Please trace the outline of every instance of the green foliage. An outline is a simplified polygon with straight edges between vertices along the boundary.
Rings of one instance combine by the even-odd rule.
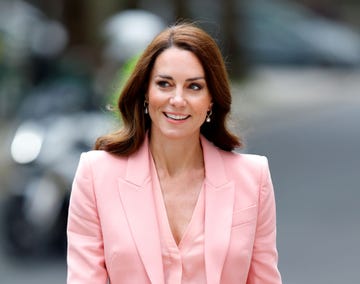
[[[118,110],[117,109],[117,103],[122,90],[134,69],[138,60],[140,56],[141,55],[136,55],[127,60],[119,70],[115,76],[115,79],[113,85],[112,92],[110,93],[109,100],[109,107],[115,112],[117,117],[120,118],[120,115]]]

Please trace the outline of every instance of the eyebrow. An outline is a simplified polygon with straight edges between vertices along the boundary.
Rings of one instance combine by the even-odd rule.
[[[196,77],[190,78],[189,78],[184,81],[192,81],[201,80],[205,80],[205,78],[201,76]],[[157,75],[154,77],[159,77],[164,79],[173,80],[174,80],[173,77],[167,75],[163,75],[159,74],[161,75]]]

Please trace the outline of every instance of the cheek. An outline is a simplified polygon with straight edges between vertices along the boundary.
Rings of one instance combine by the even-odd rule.
[[[197,110],[198,108],[198,113],[200,113],[204,115],[205,116],[206,116],[208,112],[211,108],[212,106],[211,99],[210,97],[207,99],[202,101],[202,103],[198,105]]]
[[[149,110],[149,113],[153,113],[157,111],[160,107],[162,105],[161,101],[154,99],[150,99],[149,97],[149,102],[148,106]]]
[[[197,113],[200,117],[201,116],[205,117],[207,113],[208,109],[207,107],[202,106],[197,109]]]
[[[149,87],[148,92],[148,97],[149,107],[154,109],[163,104],[166,102],[166,98],[163,93],[159,92],[155,87]]]
[[[148,108],[150,119],[153,120],[161,114],[160,108],[164,105],[165,100],[159,96],[158,96],[156,92],[149,92],[148,101]]]

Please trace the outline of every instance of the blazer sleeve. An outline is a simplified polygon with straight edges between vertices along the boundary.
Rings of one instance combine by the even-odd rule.
[[[108,276],[106,271],[102,236],[99,219],[97,212],[96,199],[93,183],[92,171],[87,154],[83,153],[80,158],[80,161],[74,178],[70,200],[67,230],[68,247],[67,254],[67,284],[96,284],[107,283]]]
[[[256,231],[252,258],[247,281],[247,284],[277,284],[282,283],[281,277],[278,268],[278,254],[276,246],[276,213],[274,191],[269,168],[267,158],[263,157],[264,161],[261,174],[259,194],[259,206]]]

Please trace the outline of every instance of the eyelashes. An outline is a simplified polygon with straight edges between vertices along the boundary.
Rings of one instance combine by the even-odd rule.
[[[159,86],[161,88],[166,88],[170,87],[170,83],[166,81],[162,80],[161,81],[157,81],[156,83],[158,87]]]
[[[199,90],[203,89],[203,86],[197,83],[191,83],[189,86],[189,88],[195,91],[199,91]]]
[[[156,85],[161,88],[163,89],[172,88],[173,86],[170,82],[163,80],[159,80],[161,81],[156,81]],[[191,83],[189,84],[188,84],[187,88],[194,91],[199,91],[203,89],[205,87],[201,84],[197,83]]]

